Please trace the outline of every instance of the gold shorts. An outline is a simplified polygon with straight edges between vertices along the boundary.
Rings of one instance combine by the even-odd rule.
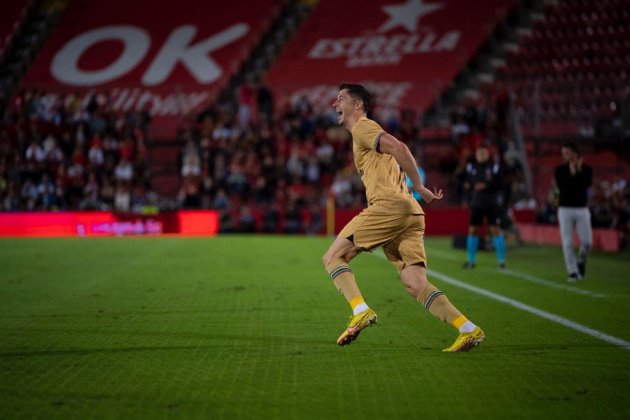
[[[387,258],[400,271],[406,266],[420,264],[426,267],[427,260],[423,240],[425,228],[424,215],[372,213],[368,207],[353,219],[341,230],[339,237],[347,238],[351,237],[355,245],[364,250],[371,251],[381,245]]]

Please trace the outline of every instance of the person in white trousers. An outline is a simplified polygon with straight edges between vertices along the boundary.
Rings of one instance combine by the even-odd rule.
[[[572,143],[567,143],[562,146],[561,151],[564,163],[555,169],[555,179],[559,194],[559,201],[558,216],[565,264],[568,275],[568,281],[573,282],[584,279],[586,274],[586,261],[592,245],[592,232],[590,211],[587,205],[588,199],[588,189],[592,183],[592,168],[588,165],[583,163],[583,159],[576,144]],[[576,258],[573,244],[574,230],[576,231],[580,242],[579,252]]]

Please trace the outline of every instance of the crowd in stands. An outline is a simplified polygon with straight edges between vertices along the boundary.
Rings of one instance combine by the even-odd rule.
[[[0,211],[64,210],[93,210],[140,211],[156,199],[151,192],[150,175],[148,163],[148,141],[147,136],[150,119],[148,112],[117,113],[112,111],[109,97],[106,92],[89,92],[85,94],[60,94],[38,90],[22,91],[0,112]]]
[[[338,126],[335,110],[317,112],[304,97],[292,102],[287,98],[274,98],[272,92],[263,85],[247,84],[240,90],[238,110],[215,105],[205,110],[193,124],[179,133],[181,187],[176,199],[180,208],[219,209],[222,231],[308,233],[323,232],[326,206],[332,198],[338,208],[359,208],[366,205],[362,184],[354,166],[349,133]],[[0,211],[62,210],[107,210],[140,212],[157,203],[157,196],[152,192],[148,156],[150,115],[146,111],[121,113],[113,112],[107,92],[89,92],[85,94],[57,94],[38,90],[20,92],[3,112],[0,128]],[[468,103],[453,111],[449,138],[444,139],[444,148],[451,151],[437,159],[442,175],[451,179],[452,204],[466,204],[466,197],[461,188],[463,170],[481,144],[492,148],[495,160],[502,165],[505,183],[503,200],[511,206],[531,206],[531,200],[513,144],[506,139],[504,101],[499,98],[490,107],[480,103]],[[592,190],[593,226],[609,226],[630,231],[630,188],[621,178],[612,182],[598,182]],[[418,116],[405,109],[398,117],[381,121],[385,129],[408,144],[422,165],[435,165],[433,156],[424,156]],[[554,222],[555,209],[552,195],[542,206],[538,219],[542,222]]]
[[[180,171],[182,182],[178,198],[181,207],[220,209],[223,229],[227,231],[316,232],[323,228],[322,219],[330,193],[337,208],[360,208],[366,205],[362,183],[354,167],[349,133],[338,126],[335,110],[315,110],[304,96],[292,102],[287,98],[275,98],[266,86],[245,83],[238,94],[238,108],[230,112],[218,106],[207,109],[195,124],[180,133]],[[398,118],[384,118],[379,120],[387,131],[408,144],[415,156],[431,165],[437,166],[453,185],[452,203],[466,204],[461,188],[463,171],[467,162],[474,158],[475,149],[483,144],[493,147],[495,159],[505,164],[506,189],[502,199],[512,202],[529,198],[517,159],[511,158],[511,144],[504,141],[506,101],[496,100],[497,112],[484,109],[473,103],[454,111],[450,138],[443,139],[443,148],[449,150],[438,163],[428,162],[434,156],[424,156],[418,115],[410,110],[403,110]]]
[[[222,231],[254,231],[295,233],[300,232],[317,233],[322,231],[329,190],[338,198],[337,203],[343,207],[364,205],[365,200],[360,181],[353,166],[351,144],[347,132],[335,126],[336,115],[316,114],[306,100],[300,100],[293,104],[278,102],[278,111],[274,112],[272,94],[266,87],[245,85],[240,91],[238,112],[228,112],[222,107],[213,107],[203,112],[197,123],[179,134],[182,145],[180,167],[182,183],[178,198],[182,208],[212,208],[220,210]]]

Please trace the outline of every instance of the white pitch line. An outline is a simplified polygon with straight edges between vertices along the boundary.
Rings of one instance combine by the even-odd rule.
[[[447,283],[481,295],[517,308],[543,318],[567,327],[611,344],[630,350],[630,342],[620,339],[562,317],[546,311],[539,309],[518,301],[463,282],[441,273],[428,269],[427,274],[437,278]],[[386,258],[382,252],[376,252],[371,254],[382,258]]]
[[[517,308],[557,323],[604,341],[630,350],[630,342],[611,336],[599,331],[554,314],[531,306],[515,300],[457,280],[441,273],[431,270],[427,270],[428,274],[448,283],[482,295]]]
[[[497,271],[502,274],[506,275],[523,280],[543,285],[550,287],[559,289],[578,294],[586,295],[592,297],[597,298],[601,298],[606,297],[606,295],[593,292],[589,290],[580,289],[566,285],[560,284],[535,276],[529,274],[516,271],[509,269],[498,269]]]
[[[525,273],[520,272],[509,269],[496,269],[499,273],[523,280],[566,291],[577,294],[579,294],[596,298],[600,298],[607,297],[607,295],[593,292],[589,290],[581,289],[567,285],[557,283]],[[431,250],[429,257],[435,256],[440,259],[451,261],[457,261],[458,259],[451,254],[440,250]]]

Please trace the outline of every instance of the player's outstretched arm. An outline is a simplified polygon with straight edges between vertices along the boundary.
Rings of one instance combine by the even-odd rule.
[[[388,133],[384,133],[380,139],[378,152],[391,154],[400,166],[410,178],[413,184],[413,188],[420,194],[426,203],[430,203],[443,198],[443,194],[441,189],[432,191],[425,187],[422,182],[419,175],[414,157],[406,145]]]

